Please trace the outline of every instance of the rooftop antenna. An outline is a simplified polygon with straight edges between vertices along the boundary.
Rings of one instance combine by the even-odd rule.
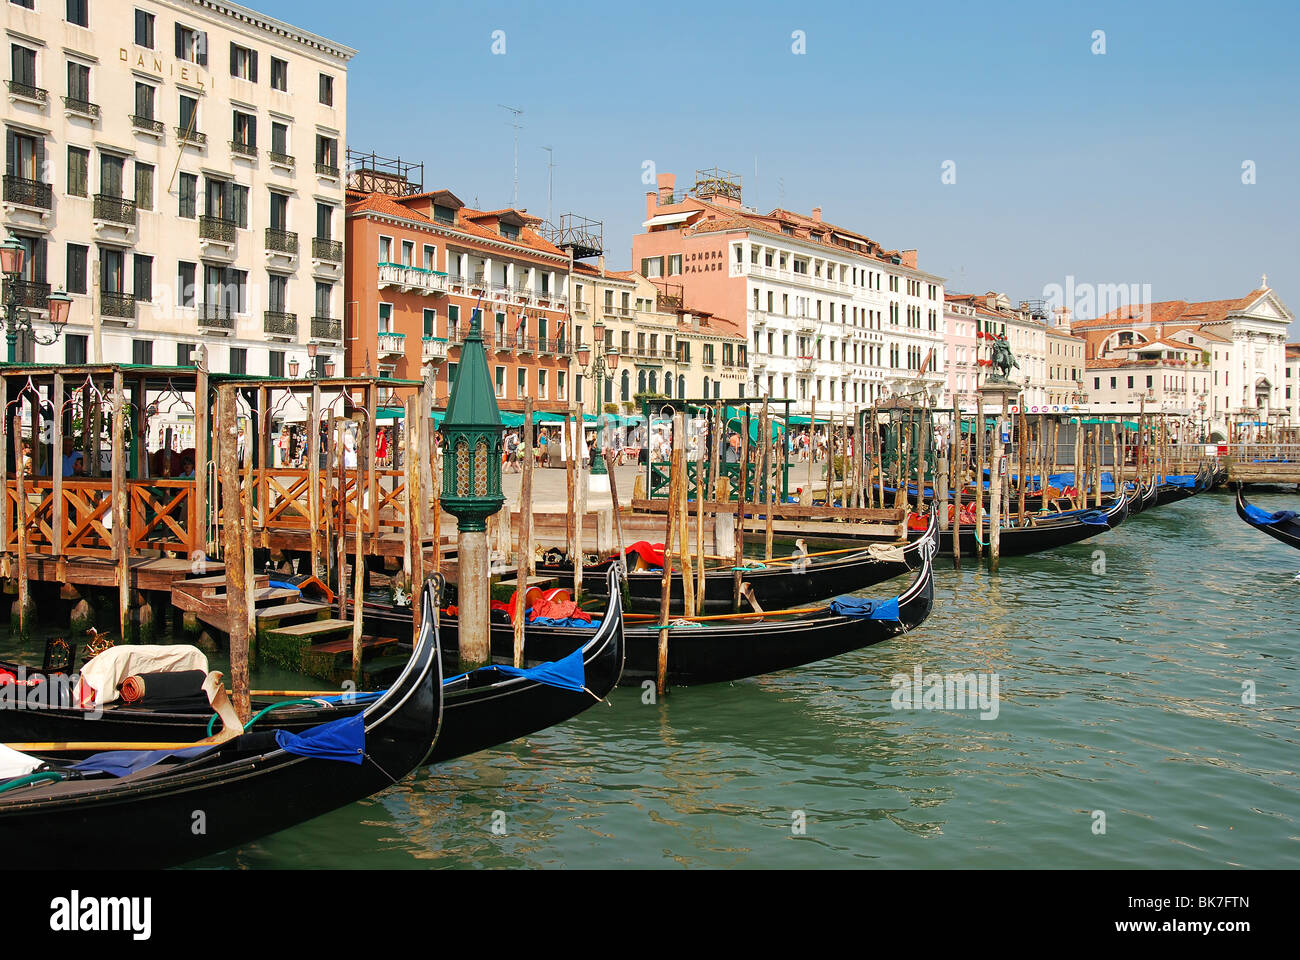
[[[509,124],[514,128],[514,183],[512,207],[517,209],[518,205],[518,132],[520,128],[519,117],[524,113],[522,109],[500,104],[498,106],[512,113],[512,119]]]
[[[553,170],[555,165],[553,162],[553,148],[550,146],[543,146],[542,149],[548,152],[548,194],[547,223],[552,223]]]

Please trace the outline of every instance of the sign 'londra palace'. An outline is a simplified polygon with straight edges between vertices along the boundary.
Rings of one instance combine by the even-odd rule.
[[[690,253],[686,258],[683,269],[683,273],[712,271],[723,269],[724,254],[720,249],[712,251]],[[707,262],[695,262],[697,261],[709,261]]]

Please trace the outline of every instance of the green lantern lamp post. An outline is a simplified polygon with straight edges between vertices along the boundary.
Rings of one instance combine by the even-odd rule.
[[[501,509],[505,501],[501,489],[502,425],[484,350],[479,316],[476,311],[461,350],[460,361],[442,426],[444,453],[442,507],[458,519],[458,557],[459,655],[462,668],[470,669],[490,662],[490,580],[486,520]]]

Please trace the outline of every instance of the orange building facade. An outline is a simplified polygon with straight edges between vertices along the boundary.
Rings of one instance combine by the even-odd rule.
[[[582,388],[573,350],[584,334],[569,318],[570,257],[536,232],[541,219],[517,210],[476,211],[468,208],[448,190],[409,194],[348,190],[346,211],[345,342],[347,375],[421,379],[433,373],[435,409],[445,408],[473,311],[481,308],[488,364],[494,379],[500,409],[522,412],[525,398],[531,396],[537,411],[565,411]]]

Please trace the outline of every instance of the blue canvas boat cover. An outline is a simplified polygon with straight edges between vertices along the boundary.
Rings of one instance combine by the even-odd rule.
[[[322,724],[297,734],[282,730],[275,730],[276,742],[281,749],[300,756],[335,760],[357,764],[361,764],[365,754],[364,713],[358,713],[352,716]]]
[[[1105,512],[1098,510],[1086,510],[1077,512],[1077,518],[1080,522],[1091,525],[1109,526]]]
[[[1179,487],[1190,488],[1195,486],[1196,482],[1196,477],[1191,475],[1172,475],[1164,477],[1164,482]]]
[[[598,629],[603,621],[599,619],[590,619],[586,620],[575,618],[551,618],[539,617],[528,621],[528,625],[534,625]]]
[[[543,663],[527,668],[516,668],[512,666],[496,665],[482,667],[474,672],[493,671],[509,676],[519,677],[573,692],[583,692],[585,688],[585,666],[582,646],[560,660]],[[450,683],[469,675],[463,674],[448,679],[443,683]]]
[[[1284,510],[1273,513],[1268,512],[1254,505],[1247,505],[1244,510],[1249,518],[1257,524],[1270,525],[1294,520],[1300,515],[1295,511]]]
[[[869,619],[893,621],[900,621],[899,599],[895,597],[885,600],[876,600],[851,596],[841,596],[830,601],[830,609],[834,614],[860,619]]]
[[[214,748],[211,745],[203,745],[195,747],[173,750],[164,749],[148,751],[130,750],[107,751],[92,755],[70,766],[71,769],[84,773],[103,773],[116,777],[123,777],[172,757],[186,759],[194,757]]]

